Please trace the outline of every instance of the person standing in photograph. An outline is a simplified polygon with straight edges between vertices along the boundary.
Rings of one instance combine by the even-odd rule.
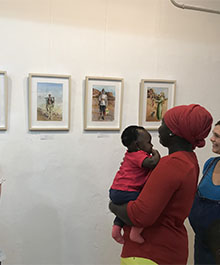
[[[100,116],[100,120],[104,120],[105,119],[107,104],[108,106],[108,97],[106,93],[105,92],[104,88],[103,88],[100,95],[99,96],[99,104]]]
[[[52,117],[52,112],[54,107],[55,99],[55,98],[50,95],[52,94],[48,94],[48,97],[46,97],[46,108],[48,115],[48,119],[50,119],[51,121]]]
[[[163,104],[165,99],[165,97],[164,92],[161,92],[158,96],[157,100],[156,98],[157,107],[157,111],[156,115],[158,120],[161,121],[162,119]]]

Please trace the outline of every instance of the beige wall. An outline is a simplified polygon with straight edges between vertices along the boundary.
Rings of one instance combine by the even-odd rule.
[[[219,120],[220,46],[220,16],[216,15],[177,9],[167,0],[11,0],[0,0],[0,70],[7,71],[9,79],[9,131],[0,133],[0,162],[1,172],[7,180],[3,185],[0,209],[0,247],[6,252],[7,258],[4,265],[61,264],[118,264],[120,248],[111,238],[111,227],[113,216],[108,209],[108,189],[119,166],[124,150],[120,142],[120,132],[83,132],[84,79],[85,75],[123,77],[125,81],[122,127],[138,122],[139,87],[141,79],[169,79],[177,81],[176,104],[200,103],[211,111],[215,120]],[[72,76],[71,129],[68,133],[32,132],[28,132],[27,91],[27,78],[29,73],[68,74]],[[196,151],[201,165],[211,154],[209,143],[204,149]],[[167,151],[158,144],[157,132],[152,132],[154,145],[164,156]],[[191,248],[189,264],[192,260],[192,239],[189,244]],[[220,5],[215,1],[207,0],[202,3],[212,2],[216,6]]]

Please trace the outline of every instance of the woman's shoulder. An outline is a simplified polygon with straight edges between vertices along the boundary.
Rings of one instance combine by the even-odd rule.
[[[165,161],[176,160],[182,161],[185,160],[195,160],[193,159],[197,160],[196,156],[194,152],[178,151],[163,157],[161,158],[165,160]]]
[[[212,157],[207,160],[206,160],[205,164],[209,164],[210,163],[214,160],[217,160],[215,161],[220,160],[220,156],[218,157]]]
[[[189,173],[192,177],[191,180],[193,181],[197,181],[197,179],[199,171],[199,167],[197,159],[195,155],[196,154],[185,154],[182,152],[176,152],[174,153],[169,155],[162,158],[161,159],[158,164],[153,171],[152,174],[157,174],[164,173],[160,176],[165,176],[163,175],[169,176],[170,180],[177,181],[181,181],[186,179],[186,176],[189,176]]]
[[[206,170],[206,169],[210,164],[214,162],[215,159],[217,163],[218,160],[220,160],[220,157],[212,157],[210,158],[205,162],[204,166],[203,171]]]
[[[199,164],[198,163],[196,155],[192,152],[179,151],[174,153],[173,153],[164,157],[160,160],[164,165],[169,164],[170,167],[179,168],[189,169],[192,167],[196,167],[194,166]]]

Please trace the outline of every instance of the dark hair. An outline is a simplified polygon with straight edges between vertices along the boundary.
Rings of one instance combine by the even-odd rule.
[[[132,142],[137,140],[138,135],[138,131],[139,129],[144,130],[146,130],[143,127],[139,126],[132,125],[130,126],[129,126],[122,132],[121,139],[124,146],[128,147]]]
[[[220,119],[215,125],[215,126],[220,125]]]

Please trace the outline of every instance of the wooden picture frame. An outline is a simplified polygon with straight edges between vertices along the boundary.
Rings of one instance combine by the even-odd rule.
[[[31,73],[29,75],[29,130],[70,130],[70,92],[71,75],[39,74]]]
[[[124,82],[123,78],[105,77],[101,77],[87,76],[86,79],[85,104],[84,105],[84,130],[121,130],[122,106],[122,100],[123,94]]]
[[[7,130],[8,124],[8,83],[7,72],[5,71],[0,71],[0,130],[3,131]]]
[[[157,130],[161,123],[162,118],[166,111],[174,106],[175,100],[176,80],[166,80],[146,79],[142,79],[141,82],[140,92],[139,115],[139,124],[147,129],[152,130]]]

